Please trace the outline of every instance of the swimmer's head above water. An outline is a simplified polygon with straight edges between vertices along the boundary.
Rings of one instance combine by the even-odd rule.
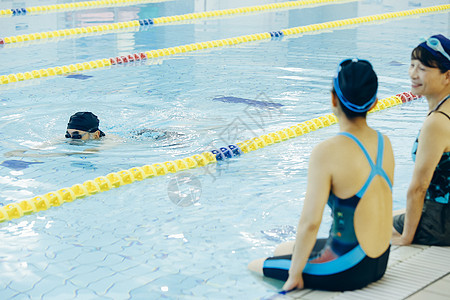
[[[377,76],[373,69],[372,65],[366,60],[361,60],[354,58],[344,60],[339,64],[336,75],[333,79],[333,87],[332,92],[339,101],[340,106],[347,118],[351,119],[357,117],[365,117],[367,113],[376,103],[377,97],[378,81]]]
[[[98,139],[106,135],[98,128],[99,124],[99,120],[96,115],[90,112],[78,112],[71,116],[68,123],[66,132],[65,137],[73,139],[82,140]]]

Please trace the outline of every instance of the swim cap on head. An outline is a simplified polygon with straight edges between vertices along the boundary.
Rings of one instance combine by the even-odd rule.
[[[424,42],[418,45],[422,47],[432,54],[435,58],[445,69],[450,70],[450,40],[443,35],[439,34],[440,35],[434,35],[429,38]]]
[[[376,100],[376,97],[378,85],[378,81],[377,76],[374,71],[371,64],[365,60],[361,60],[354,58],[356,59],[348,59],[344,60],[339,64],[337,72],[333,82],[336,93],[342,104],[351,111],[359,113],[368,111]]]
[[[99,122],[97,116],[90,112],[78,112],[76,113],[70,117],[69,122],[67,125],[67,129],[75,129],[90,132],[95,132],[98,130]]]

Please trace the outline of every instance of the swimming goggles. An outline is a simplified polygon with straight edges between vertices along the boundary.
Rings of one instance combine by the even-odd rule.
[[[337,72],[335,76],[333,81],[335,90],[338,97],[344,105],[346,107],[350,110],[354,112],[358,112],[359,113],[368,111],[373,104],[376,100],[376,91],[372,98],[366,103],[362,105],[358,105],[353,103],[346,99],[342,92],[340,88],[339,81],[339,74],[344,67],[352,63],[363,63],[369,65],[372,69],[372,66],[370,62],[366,60],[362,60],[355,58],[351,59],[345,59],[338,65]]]
[[[450,61],[450,57],[449,55],[444,49],[439,39],[432,37],[431,37],[426,40],[426,45],[435,51],[440,53],[441,54]]]
[[[82,139],[85,135],[89,133],[90,132],[83,133],[85,134],[80,134],[78,131],[74,131],[72,134],[72,135],[67,131],[66,130],[65,138],[80,139]]]

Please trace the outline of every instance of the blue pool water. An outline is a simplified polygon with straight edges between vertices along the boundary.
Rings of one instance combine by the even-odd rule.
[[[5,205],[131,167],[178,159],[281,129],[329,113],[329,92],[336,65],[343,58],[354,56],[371,60],[379,76],[379,99],[409,90],[408,68],[410,52],[423,38],[437,33],[449,35],[450,21],[448,13],[403,18],[305,35],[201,51],[78,73],[73,76],[60,76],[0,86],[0,204]],[[33,299],[213,299],[266,298],[275,294],[279,286],[251,275],[245,267],[250,260],[269,255],[280,241],[293,240],[304,197],[309,153],[314,145],[338,132],[338,125],[334,125],[215,165],[149,179],[0,224],[0,299]],[[163,48],[348,18],[442,4],[448,1],[365,1],[200,20],[186,24],[156,26],[133,32],[114,33],[0,48],[0,75],[22,72]],[[32,16],[0,17],[0,37],[53,30],[269,3],[276,1],[193,1],[178,0],[118,7],[63,12]],[[402,208],[413,165],[410,156],[410,148],[423,120],[427,106],[422,99],[369,115],[369,123],[390,137],[396,157],[394,208]],[[85,146],[67,144],[63,137],[69,115],[85,110],[94,112],[101,120],[100,127],[115,145],[90,154],[82,153],[87,148],[103,147],[105,142],[92,142]],[[0,1],[0,9],[60,3],[62,1]],[[326,211],[319,235],[326,236],[331,220]],[[155,131],[168,131],[164,136],[154,135]],[[259,104],[274,103],[271,107]]]

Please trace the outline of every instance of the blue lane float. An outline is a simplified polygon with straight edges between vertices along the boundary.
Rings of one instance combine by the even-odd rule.
[[[270,37],[280,37],[284,36],[284,33],[281,31],[272,31],[274,32],[270,32],[268,33],[272,36]]]
[[[220,147],[219,149],[215,149],[210,152],[215,155],[217,161],[221,161],[227,159],[229,159],[234,157],[239,156],[243,153],[241,149],[236,145],[231,144],[226,147]]]
[[[154,23],[153,19],[142,19],[144,20],[139,20],[139,24],[142,26],[146,26],[153,25]]]
[[[16,16],[19,15],[26,15],[27,12],[25,8],[19,8],[17,9],[11,9],[12,13],[12,15]]]

